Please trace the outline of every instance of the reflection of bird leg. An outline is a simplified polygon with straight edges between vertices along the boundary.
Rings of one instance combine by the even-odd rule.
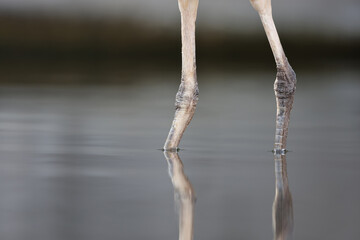
[[[169,174],[171,178],[174,190],[175,199],[178,205],[179,213],[179,240],[191,240],[193,237],[193,214],[195,199],[195,194],[192,186],[190,182],[184,173],[183,169],[183,165],[180,159],[178,154],[175,152],[165,152],[164,154],[169,166]]]
[[[293,227],[293,209],[292,198],[289,187],[288,182],[286,163],[286,155],[276,154],[274,155],[275,165],[276,189],[275,197],[273,204],[273,220],[274,240],[285,240],[292,239]]]
[[[277,67],[277,73],[274,87],[277,105],[276,129],[275,142],[275,150],[286,150],[286,143],[290,113],[292,107],[296,85],[296,76],[286,57],[279,38],[272,16],[271,0],[250,0],[251,4],[259,14],[264,28],[273,53]]]
[[[198,0],[178,0],[180,12],[181,12],[181,24],[182,46],[182,76],[180,85],[176,97],[176,110],[173,122],[166,141],[164,147],[165,150],[177,150],[179,143],[184,132],[191,120],[194,114],[198,99],[198,89],[196,73],[195,48],[195,23],[197,14]]]

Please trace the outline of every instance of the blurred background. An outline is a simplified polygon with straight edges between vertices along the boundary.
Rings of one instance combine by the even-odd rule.
[[[178,234],[178,216],[174,208],[174,191],[169,171],[176,162],[166,161],[161,150],[173,119],[175,95],[179,85],[181,70],[180,14],[175,0],[0,0],[0,240],[85,240],[146,239],[151,240],[176,239]],[[194,239],[272,239],[272,208],[275,192],[275,183],[273,147],[276,111],[273,84],[276,72],[274,59],[259,18],[248,0],[200,0],[197,24],[197,65],[200,94],[197,111],[180,144],[184,172],[191,182],[196,196],[194,223]],[[360,0],[272,0],[273,14],[284,49],[298,79],[288,138],[287,170],[280,169],[288,181],[291,203],[286,209],[294,210],[295,239],[360,239],[360,151]]]
[[[180,15],[176,1],[154,0],[79,0],[75,1],[59,0],[1,0],[0,5],[0,78],[2,83],[118,83],[126,81],[134,81],[134,77],[149,71],[180,71]],[[297,70],[326,68],[330,66],[341,67],[348,67],[359,63],[360,25],[360,2],[355,0],[338,1],[334,0],[274,0],[273,5],[273,14],[280,36],[288,57]],[[223,2],[208,0],[200,2],[197,25],[197,46],[198,68],[200,74],[216,66],[217,70],[226,69],[247,71],[261,65],[263,70],[272,70],[274,65],[270,49],[258,15],[252,8],[249,1],[230,0]],[[47,74],[46,79],[40,76]],[[101,79],[96,74],[102,74]]]

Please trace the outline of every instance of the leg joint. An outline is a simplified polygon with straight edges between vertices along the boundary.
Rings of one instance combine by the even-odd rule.
[[[275,79],[274,88],[276,97],[280,99],[283,99],[291,97],[294,93],[296,89],[296,75],[295,73],[290,66],[286,67],[278,67],[277,70],[276,81]]]
[[[196,82],[195,85],[191,86],[189,86],[183,81],[182,81],[179,87],[179,89],[176,95],[176,100],[175,104],[176,110],[182,109],[186,109],[190,107],[196,107],[198,100],[199,92],[198,87]]]

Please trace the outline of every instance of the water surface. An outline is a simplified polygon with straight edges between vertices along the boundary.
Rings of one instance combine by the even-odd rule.
[[[178,82],[178,74],[164,76],[160,74],[140,79],[138,84],[101,87],[18,86],[0,87],[0,238],[5,240],[40,239],[54,240],[143,239],[178,239],[178,220],[173,185],[169,174],[168,163],[159,148],[163,146],[174,112],[173,104]],[[192,184],[197,200],[194,207],[194,239],[269,239],[273,238],[272,221],[272,206],[275,194],[274,157],[272,153],[275,124],[275,102],[272,88],[274,73],[243,74],[215,73],[200,76],[200,101],[194,118],[183,138],[179,155],[184,167],[184,172]],[[360,239],[360,209],[360,166],[359,157],[360,135],[360,72],[343,71],[330,73],[306,73],[298,75],[299,80],[288,138],[287,175],[293,203],[294,225],[294,236],[298,239]]]

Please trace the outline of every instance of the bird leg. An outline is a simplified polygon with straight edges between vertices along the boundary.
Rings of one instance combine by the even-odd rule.
[[[181,83],[178,91],[176,95],[176,100],[175,104],[176,110],[173,122],[164,146],[164,150],[172,151],[176,151],[182,136],[186,128],[190,122],[194,114],[198,99],[198,87],[196,73],[195,46],[195,23],[197,14],[198,0],[178,0],[179,7],[181,15],[181,25],[182,47],[182,70]]]
[[[274,144],[275,151],[282,151],[286,150],[286,142],[288,131],[288,127],[290,116],[290,111],[291,111],[294,98],[294,94],[296,89],[296,76],[286,57],[283,49],[272,17],[271,0],[250,0],[251,4],[258,13],[260,17],[269,42],[274,56],[277,67],[276,79],[274,84],[274,88],[277,106],[276,123],[275,146]]]

